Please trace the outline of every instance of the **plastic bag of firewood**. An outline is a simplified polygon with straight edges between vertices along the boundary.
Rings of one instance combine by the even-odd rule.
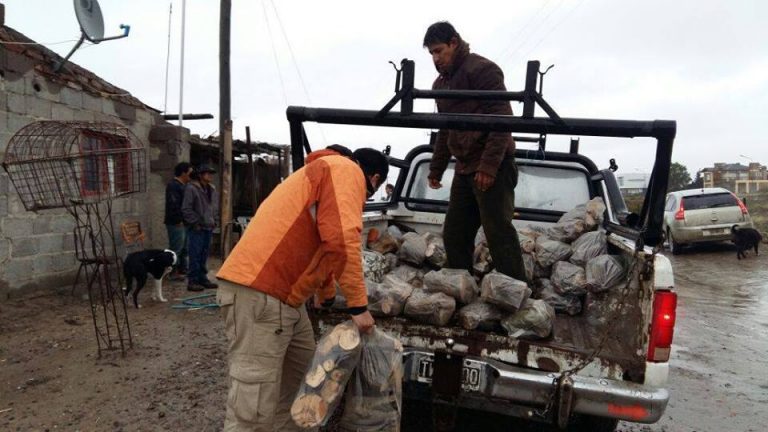
[[[450,320],[456,308],[456,302],[454,298],[440,292],[436,293],[428,293],[421,289],[415,289],[407,301],[403,313],[406,317],[424,323],[440,326],[446,325]]]
[[[416,287],[423,287],[424,270],[407,265],[400,265],[393,270],[390,274]]]
[[[585,223],[589,231],[596,229],[603,222],[606,205],[601,197],[596,197],[587,202],[585,205],[586,210]]]
[[[424,236],[414,233],[407,233],[403,235],[403,240],[398,253],[398,258],[402,261],[418,267],[422,265],[426,259],[427,241]]]
[[[399,431],[402,408],[402,381],[404,373],[402,359],[403,347],[400,341],[375,328],[372,333],[362,335],[362,350],[359,363],[348,384],[345,394],[344,412],[338,424],[342,430],[357,431]]]
[[[396,254],[394,253],[388,253],[384,255],[387,262],[387,272],[389,273],[393,271],[397,268],[399,264],[399,260]]]
[[[607,253],[607,242],[605,233],[599,231],[595,231],[584,234],[572,243],[573,253],[568,261],[583,267],[590,259]]]
[[[535,256],[537,261],[542,267],[546,268],[551,266],[558,261],[566,260],[572,255],[572,249],[570,245],[556,240],[553,240],[545,236],[540,236],[536,239],[535,252]]]
[[[556,262],[553,267],[551,279],[557,293],[561,295],[572,295],[576,296],[586,294],[586,284],[587,284],[585,272],[583,268],[569,262],[564,261]]]
[[[391,235],[388,231],[379,232],[379,230],[373,228],[368,232],[367,241],[367,248],[373,251],[383,254],[397,252],[399,247],[399,243],[397,239]]]
[[[427,243],[427,247],[425,251],[425,258],[427,262],[434,267],[442,268],[446,265],[447,259],[443,238],[435,234],[429,233],[425,235],[425,237]]]
[[[468,304],[475,300],[478,294],[479,290],[475,280],[467,270],[459,269],[444,269],[437,271],[431,271],[424,276],[424,290],[431,293],[438,292],[444,293],[454,298],[464,304]]]
[[[350,320],[336,326],[322,337],[318,342],[313,359],[295,398],[290,411],[292,419],[300,428],[313,428],[325,425],[340,402],[348,381],[359,361],[362,347],[360,334],[356,325]]]
[[[414,288],[406,282],[392,275],[386,275],[381,285],[380,283],[373,293],[369,293],[368,299],[369,301],[368,309],[374,316],[396,316],[401,314],[407,300],[410,296]]]
[[[526,282],[520,281],[498,272],[494,271],[484,277],[481,284],[481,299],[486,302],[494,305],[508,312],[516,312],[524,303],[529,297],[532,291],[528,286]]]
[[[475,248],[473,259],[473,267],[474,273],[481,276],[486,274],[490,272],[493,268],[491,255],[488,246],[483,244],[478,244]]]
[[[517,232],[518,236],[520,247],[523,253],[531,254],[535,251],[536,239],[539,235],[531,236],[524,234],[520,231]]]
[[[538,300],[528,299],[519,311],[501,321],[501,326],[506,330],[510,337],[535,339],[548,337],[551,333],[554,325],[555,315],[554,308],[542,300]]]
[[[588,290],[594,293],[606,291],[624,282],[626,275],[626,269],[619,256],[606,255],[602,255],[591,259],[587,264],[586,269],[586,280]]]
[[[460,325],[465,329],[469,330],[490,331],[494,331],[499,329],[501,319],[506,315],[502,310],[495,306],[482,300],[479,300],[460,309],[458,313],[459,321]]]
[[[381,282],[388,267],[388,261],[381,253],[365,250],[362,253],[362,259],[364,278],[377,282]]]
[[[535,284],[536,286],[536,293],[535,297],[544,301],[555,309],[556,313],[564,313],[572,316],[579,314],[582,310],[582,303],[579,296],[569,295],[561,295],[556,292],[553,283],[548,279],[537,279]]]

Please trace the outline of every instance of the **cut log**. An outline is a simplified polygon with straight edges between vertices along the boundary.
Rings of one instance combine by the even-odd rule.
[[[307,385],[313,388],[317,388],[322,384],[326,377],[326,372],[320,364],[317,367],[310,370],[305,376],[305,381]]]
[[[355,330],[351,329],[344,329],[341,333],[339,337],[339,346],[346,351],[350,351],[356,348],[360,343],[360,339],[359,332]]]
[[[343,390],[338,382],[331,379],[325,381],[321,390],[320,395],[325,402],[329,404],[335,401],[341,394]]]
[[[291,408],[291,415],[295,423],[302,428],[311,428],[319,426],[326,416],[328,409],[328,405],[319,395],[313,394],[305,394],[297,398],[294,402]]]
[[[341,370],[337,369],[335,369],[330,373],[330,377],[332,381],[340,382],[343,378],[345,376],[345,372]]]
[[[327,372],[331,372],[335,367],[335,361],[332,359],[326,359],[322,364],[323,369]]]

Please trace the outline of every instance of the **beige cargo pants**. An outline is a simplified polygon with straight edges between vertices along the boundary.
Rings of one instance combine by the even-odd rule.
[[[217,299],[226,322],[226,333],[228,341],[229,389],[227,399],[224,432],[260,431],[284,431],[299,430],[290,416],[290,407],[313,356],[315,347],[313,332],[305,307],[293,308],[262,292],[225,281],[219,280]]]

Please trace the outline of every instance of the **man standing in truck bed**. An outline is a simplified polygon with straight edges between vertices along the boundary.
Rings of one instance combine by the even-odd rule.
[[[517,233],[512,223],[514,208],[514,189],[517,183],[518,173],[514,160],[515,144],[510,133],[448,130],[440,130],[435,144],[428,178],[429,186],[434,189],[440,188],[442,176],[452,156],[456,158],[455,174],[451,188],[449,206],[444,225],[444,238],[449,267],[471,270],[473,263],[474,236],[482,224],[496,270],[521,281],[527,281]],[[449,22],[437,22],[429,27],[422,43],[429,51],[439,75],[433,85],[433,90],[487,90],[506,91],[502,71],[494,62],[470,52],[469,46]],[[448,99],[437,99],[437,106],[440,113],[457,113],[513,115],[508,101],[491,101]]]
[[[308,155],[306,165],[283,181],[260,206],[238,243],[223,264],[217,275],[221,283],[217,300],[226,318],[226,329],[228,341],[229,385],[224,431],[278,431],[299,430],[289,417],[289,409],[314,354],[315,344],[314,336],[304,303],[314,294],[327,304],[335,299],[336,290],[332,280],[336,280],[346,300],[351,318],[362,332],[368,332],[375,323],[367,308],[367,294],[363,276],[361,252],[362,215],[364,204],[387,178],[389,167],[386,157],[375,149],[358,149],[354,153],[343,147],[335,145]]]

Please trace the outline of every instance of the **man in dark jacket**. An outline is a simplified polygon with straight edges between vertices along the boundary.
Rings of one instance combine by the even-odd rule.
[[[206,165],[202,165],[194,172],[192,180],[185,188],[182,209],[183,218],[187,228],[189,262],[188,281],[188,291],[201,291],[207,288],[217,288],[218,285],[210,281],[207,276],[208,270],[206,265],[211,241],[212,232],[216,225],[215,217],[217,213],[218,201],[218,195],[214,187],[211,183],[216,170]]]
[[[514,189],[517,183],[518,172],[514,160],[515,144],[510,133],[448,130],[440,130],[435,144],[428,178],[429,186],[434,189],[442,187],[441,180],[452,156],[456,158],[455,172],[451,188],[449,208],[444,222],[444,237],[449,267],[471,270],[473,262],[474,236],[482,224],[496,270],[522,281],[527,281],[517,234],[512,222],[514,210]],[[503,73],[495,63],[470,51],[468,45],[449,22],[438,22],[429,27],[422,43],[429,51],[439,74],[432,87],[436,90],[490,90],[505,91]],[[463,113],[497,115],[513,115],[508,101],[437,99],[437,106],[440,113]]]
[[[177,263],[174,268],[174,277],[178,277],[186,274],[187,268],[187,258],[186,229],[183,222],[182,209],[182,204],[184,196],[184,188],[189,181],[193,170],[192,165],[186,162],[181,162],[174,167],[174,178],[167,184],[165,196],[165,213],[164,224],[166,225],[169,244],[169,249],[175,252],[178,258]]]

